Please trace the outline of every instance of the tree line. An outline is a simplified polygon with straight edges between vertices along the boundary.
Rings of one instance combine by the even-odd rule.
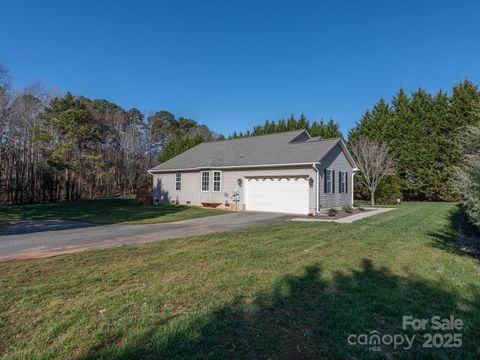
[[[386,180],[383,186],[388,185],[384,192],[399,192],[404,199],[415,200],[449,201],[458,199],[457,183],[458,179],[456,168],[464,163],[465,156],[462,150],[462,144],[467,127],[479,124],[478,114],[480,103],[480,94],[477,87],[468,79],[454,86],[450,95],[443,91],[431,94],[421,88],[408,95],[401,87],[389,103],[381,98],[371,109],[367,110],[360,120],[349,132],[348,141],[351,145],[364,138],[388,145],[390,152],[397,162],[395,175]],[[365,191],[359,186],[356,194],[361,194]]]
[[[158,163],[163,162],[204,141],[223,140],[226,136],[214,134],[208,127],[188,118],[178,117],[167,111],[159,111],[147,117],[136,108],[126,109],[106,100],[75,96],[69,93],[59,95],[45,90],[38,82],[20,90],[12,88],[8,71],[0,64],[0,203],[15,203],[50,202],[133,194],[141,183],[144,188],[149,187],[146,171]],[[385,145],[395,161],[395,171],[376,183],[378,198],[395,198],[399,196],[409,200],[425,200],[444,201],[461,199],[478,213],[478,200],[464,199],[464,193],[475,193],[478,185],[475,148],[469,145],[478,139],[478,131],[474,129],[480,125],[480,94],[476,85],[468,79],[454,86],[450,94],[444,91],[431,94],[420,88],[409,95],[401,87],[389,103],[381,98],[372,108],[367,110],[349,133],[347,142],[351,148],[361,140]],[[269,120],[244,132],[235,132],[227,137],[231,139],[302,129],[308,130],[311,136],[327,138],[344,137],[334,119],[313,121],[302,114],[298,117],[292,115],[286,119]],[[366,187],[357,182],[356,194],[367,196]]]
[[[348,134],[347,145],[359,156],[371,167],[367,160],[381,155],[394,162],[386,167],[387,171],[378,178],[382,171],[374,171],[366,181],[356,181],[355,194],[362,198],[375,198],[372,189],[377,192],[380,202],[389,203],[395,202],[397,198],[409,200],[451,201],[461,199],[467,188],[472,194],[478,187],[479,180],[472,180],[477,167],[473,165],[465,165],[467,161],[474,163],[473,159],[479,160],[472,153],[472,147],[464,144],[473,142],[475,132],[471,127],[480,125],[480,93],[477,86],[467,79],[453,86],[451,94],[441,90],[432,95],[421,87],[409,95],[401,87],[389,103],[382,98],[371,108],[367,110]],[[302,129],[308,130],[311,136],[319,136],[325,138],[343,137],[338,123],[331,119],[327,122],[308,121],[302,113],[298,119],[293,115],[286,120],[268,121],[245,132],[235,132],[228,137],[229,139]],[[477,213],[480,200],[474,201],[470,199],[464,203],[475,204]],[[478,186],[473,187],[472,182]]]
[[[244,132],[234,132],[228,136],[228,139],[233,139],[251,136],[265,135],[270,134],[290,131],[303,129],[307,130],[312,137],[333,138],[343,138],[343,134],[340,130],[339,123],[334,121],[331,117],[326,123],[323,119],[310,121],[302,113],[297,119],[293,114],[285,120],[282,118],[277,121],[273,120],[266,120],[264,124],[254,126],[252,130],[248,130]],[[225,139],[224,135],[220,135],[219,139]]]
[[[155,165],[173,139],[184,137],[211,140],[214,135],[208,128],[191,119],[181,117],[177,118],[168,111],[159,111],[147,117],[137,109],[125,109],[107,100],[86,98],[68,93],[60,95],[46,90],[38,83],[20,90],[11,88],[12,81],[6,69],[0,65],[0,203],[20,203],[51,202],[134,194],[138,185],[148,183],[146,171]]]
[[[148,169],[175,156],[204,141],[224,140],[226,136],[214,134],[207,126],[188,118],[176,117],[171,113],[163,110],[146,116],[136,108],[126,109],[105,99],[92,99],[82,96],[75,96],[70,93],[61,94],[46,90],[39,82],[22,89],[12,89],[12,80],[7,70],[0,64],[0,203],[16,204],[25,203],[52,202],[135,194],[140,190],[148,196],[150,185],[147,175]],[[255,126],[251,131],[233,133],[228,138],[260,135],[306,128],[312,136],[333,137],[342,137],[338,124],[331,119],[309,122],[303,114],[296,118],[293,114],[287,120],[267,121],[262,125]]]

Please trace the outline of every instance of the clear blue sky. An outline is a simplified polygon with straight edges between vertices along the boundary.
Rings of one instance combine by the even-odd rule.
[[[310,118],[332,117],[339,122],[344,133],[358,120],[363,112],[381,97],[390,98],[401,85],[409,92],[420,86],[432,92],[440,88],[450,90],[452,85],[467,77],[478,84],[480,76],[480,47],[479,2],[403,1],[206,1],[32,1],[11,0],[2,3],[0,15],[0,62],[8,67],[17,87],[41,79],[45,85],[92,98],[105,98],[127,108],[136,107],[146,112],[164,109],[206,124],[215,131],[227,134],[235,130],[245,130],[260,122],[303,112]]]

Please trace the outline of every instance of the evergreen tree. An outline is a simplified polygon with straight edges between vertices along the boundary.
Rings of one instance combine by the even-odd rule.
[[[288,118],[287,123],[287,131],[289,131],[296,130],[297,128],[297,120],[296,122],[295,118],[293,114]]]
[[[190,136],[182,135],[184,136],[177,136],[170,140],[159,155],[158,159],[157,159],[159,163],[164,162],[174,157],[195,146],[205,141],[205,138],[200,135]]]
[[[276,127],[275,122],[273,121],[266,120],[266,121],[263,127],[263,134],[270,134],[275,133]]]
[[[299,120],[297,122],[296,128],[299,129],[309,129],[309,122],[306,118],[304,114],[301,114]]]
[[[283,132],[287,131],[287,125],[284,119],[282,117],[278,122],[276,126],[276,128],[275,132]]]
[[[297,121],[293,115],[290,116],[287,122],[282,118],[278,120],[278,122],[268,120],[267,119],[263,125],[254,126],[253,131],[248,130],[244,133],[237,134],[235,131],[229,138],[233,138],[243,136],[255,136],[303,129],[307,130],[312,137],[333,138],[343,138],[343,135],[340,130],[339,124],[331,118],[326,124],[322,119],[320,122],[314,121],[310,124],[309,120],[302,114]]]
[[[264,134],[264,130],[262,126],[255,126],[252,133],[253,136],[262,135]]]
[[[318,135],[316,136],[319,136],[325,139],[332,138],[343,138],[343,135],[340,130],[339,125],[337,122],[335,122],[331,117],[325,125],[322,120],[318,130]]]
[[[309,129],[309,133],[312,137],[316,137],[320,136],[320,127],[319,123],[315,120],[314,120],[311,125]],[[321,120],[322,122],[323,124],[323,120]]]
[[[435,139],[435,151],[432,168],[433,176],[433,181],[426,197],[436,200],[455,200],[455,194],[451,191],[453,187],[450,171],[456,164],[457,159],[456,150],[457,146],[456,141],[452,139],[452,135],[456,130],[452,126],[450,122],[449,109],[449,100],[447,92],[439,91],[433,99],[434,105],[434,118],[435,122],[434,129],[434,133],[432,133],[432,138]]]
[[[422,89],[414,91],[410,98],[401,87],[392,100],[391,105],[380,99],[371,110],[367,110],[357,124],[349,133],[349,142],[354,142],[361,138],[367,138],[388,144],[392,153],[397,159],[401,190],[404,198],[412,200],[455,200],[453,168],[462,163],[463,157],[460,148],[462,129],[470,125],[478,124],[478,113],[480,113],[480,95],[476,86],[467,80],[454,86],[451,98],[445,92],[440,91],[433,96]]]
[[[465,126],[474,125],[474,126],[478,124],[478,117],[475,115],[478,113],[480,104],[480,94],[477,86],[467,79],[453,87],[453,93],[450,102],[450,108],[451,118],[450,120],[454,126],[460,127]]]
[[[101,158],[96,152],[96,143],[101,140],[102,130],[100,125],[87,109],[85,99],[77,99],[68,92],[64,98],[55,98],[45,110],[43,116],[44,124],[50,127],[57,134],[56,138],[51,137],[52,145],[47,160],[50,166],[56,170],[64,172],[65,188],[65,198],[67,201],[79,199],[81,196],[81,185],[85,177],[96,173],[96,169],[101,165]]]

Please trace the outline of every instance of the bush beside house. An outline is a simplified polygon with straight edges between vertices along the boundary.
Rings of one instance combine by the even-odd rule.
[[[464,138],[463,149],[465,156],[463,165],[457,169],[458,177],[458,191],[461,197],[461,203],[471,223],[479,229],[480,229],[480,127],[470,127],[466,132]]]

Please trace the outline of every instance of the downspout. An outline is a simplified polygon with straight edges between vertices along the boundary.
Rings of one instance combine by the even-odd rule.
[[[355,169],[352,169],[351,188],[352,186],[351,195],[351,205],[353,208],[354,200],[354,177],[357,172],[359,172],[359,169],[357,168],[353,168]]]
[[[317,215],[319,212],[319,170],[316,165],[320,165],[320,162],[316,162],[318,163],[313,163],[312,166],[315,172],[315,211]]]

